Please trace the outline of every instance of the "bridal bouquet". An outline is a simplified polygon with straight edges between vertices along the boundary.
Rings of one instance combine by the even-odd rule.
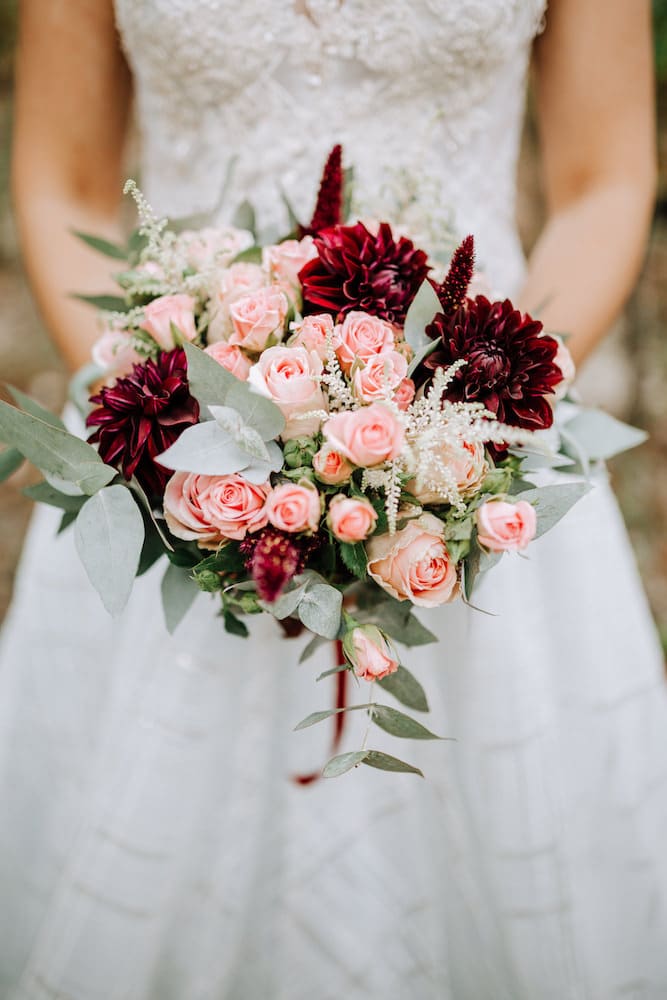
[[[341,657],[333,669],[379,685],[412,710],[427,710],[423,688],[402,664],[396,646],[435,641],[412,611],[471,598],[476,580],[507,552],[521,551],[552,526],[588,488],[585,477],[536,486],[529,473],[546,466],[585,473],[588,462],[639,440],[609,417],[577,409],[557,432],[553,427],[555,402],[565,395],[574,370],[565,345],[510,303],[472,294],[474,239],[465,238],[442,273],[410,239],[386,222],[347,220],[349,174],[342,169],[340,147],[335,147],[325,166],[313,219],[279,242],[258,246],[249,204],[241,210],[243,225],[176,231],[155,216],[132,181],[127,185],[138,205],[140,226],[125,249],[81,233],[92,247],[118,260],[120,295],[90,298],[103,312],[103,331],[94,349],[96,389],[84,405],[88,442],[68,433],[59,419],[13,389],[16,407],[0,404],[0,438],[10,446],[0,456],[6,474],[26,457],[43,471],[45,481],[27,490],[31,498],[63,509],[63,528],[73,522],[77,550],[108,611],[118,615],[129,598],[134,578],[162,557],[166,563],[162,589],[167,625],[174,630],[200,590],[214,594],[227,631],[248,635],[244,617],[266,611],[291,629],[300,623],[314,634],[305,655],[322,641],[338,639]],[[371,699],[363,708],[375,724],[398,737],[438,738],[412,716]],[[418,770],[380,751],[362,750],[333,757],[323,773],[337,775],[360,763],[389,770]],[[340,707],[304,719],[301,728],[344,710]]]

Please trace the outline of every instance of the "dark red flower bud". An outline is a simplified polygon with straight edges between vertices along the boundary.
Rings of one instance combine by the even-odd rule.
[[[450,317],[465,301],[474,270],[474,239],[472,235],[468,235],[454,252],[446,276],[441,284],[434,283],[433,286],[440,301],[444,314]]]
[[[310,224],[306,227],[299,226],[299,236],[316,235],[323,230],[342,223],[343,186],[344,180],[342,166],[342,146],[338,144],[332,148],[327,159],[323,172],[319,188],[316,205]]]

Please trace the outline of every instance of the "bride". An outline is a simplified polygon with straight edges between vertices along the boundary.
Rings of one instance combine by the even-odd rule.
[[[408,661],[432,691],[432,726],[456,740],[417,749],[427,781],[369,770],[300,787],[290,777],[325,761],[327,732],[291,733],[294,722],[332,697],[312,680],[331,661],[296,666],[302,640],[283,640],[272,621],[258,622],[248,641],[226,636],[203,594],[172,639],[163,630],[156,575],[142,576],[121,620],[109,621],[83,575],[67,533],[55,540],[55,519],[40,510],[30,532],[3,641],[0,677],[0,994],[12,1000],[296,1000],[335,997],[432,1000],[656,1000],[667,997],[667,706],[659,651],[617,507],[602,473],[590,494],[523,559],[507,557],[477,597],[495,618],[452,604],[425,619],[441,642],[410,652]],[[480,265],[494,290],[540,312],[548,330],[571,332],[574,358],[583,360],[617,315],[637,276],[652,206],[654,165],[648,0],[505,0],[284,0],[276,3],[174,0],[71,0],[66,4],[23,0],[13,149],[15,203],[27,265],[44,317],[72,368],[87,360],[95,326],[67,292],[99,292],[109,281],[104,263],[75,243],[71,228],[116,237],[131,91],[141,134],[141,184],[157,211],[181,216],[214,211],[230,159],[237,160],[221,216],[249,194],[267,231],[282,224],[276,177],[304,219],[310,211],[320,164],[335,141],[356,169],[360,211],[385,192],[436,240],[448,225],[476,237]],[[533,52],[548,220],[529,262],[522,259],[514,223],[515,173],[526,73]]]

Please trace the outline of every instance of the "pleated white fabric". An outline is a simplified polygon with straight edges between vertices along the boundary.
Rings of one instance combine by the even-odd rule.
[[[303,639],[285,640],[270,620],[254,620],[250,641],[225,636],[211,599],[202,594],[173,638],[165,634],[159,601],[159,570],[138,580],[130,606],[117,623],[107,619],[76,558],[70,536],[54,537],[57,519],[48,509],[37,512],[28,539],[0,652],[0,996],[13,1000],[359,1000],[665,1000],[667,996],[667,709],[661,656],[622,522],[603,476],[558,528],[531,546],[529,558],[507,557],[481,587],[475,602],[494,616],[454,605],[422,616],[441,641],[405,655],[431,696],[430,726],[451,742],[398,745],[374,730],[370,742],[422,765],[427,781],[362,768],[337,780],[299,787],[290,778],[325,762],[331,733],[325,725],[294,734],[291,727],[310,711],[332,705],[331,682],[313,679],[333,662],[329,647],[299,667]],[[312,181],[325,148],[342,137],[367,184],[376,176],[385,138],[395,165],[411,167],[420,142],[462,229],[475,224],[490,281],[511,291],[521,274],[515,231],[508,219],[525,64],[543,4],[501,0],[426,0],[382,6],[363,0],[313,0],[299,21],[291,6],[166,0],[118,1],[119,20],[138,83],[147,179],[162,211],[172,197],[185,212],[214,201],[220,149],[238,151],[242,183],[262,167]],[[353,716],[344,738],[346,750],[360,746],[364,720]],[[288,116],[304,147],[296,164]],[[249,100],[263,83],[265,115]],[[269,222],[273,204],[266,187],[260,206]],[[436,103],[438,124],[431,135],[425,124]],[[307,42],[310,62],[295,57]],[[369,121],[370,91],[378,113]]]

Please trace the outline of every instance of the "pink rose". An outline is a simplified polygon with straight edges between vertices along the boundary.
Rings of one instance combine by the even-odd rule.
[[[195,301],[191,296],[184,294],[160,296],[144,307],[144,321],[140,324],[140,328],[148,332],[163,350],[168,351],[177,346],[179,341],[193,341],[197,335],[194,316]],[[172,327],[178,331],[177,335],[172,331]]]
[[[351,311],[346,315],[342,324],[335,327],[334,334],[334,346],[342,370],[347,373],[357,359],[365,362],[374,355],[386,353],[394,348],[394,332],[390,324],[376,317],[360,311]]]
[[[298,241],[293,239],[284,241],[278,244],[265,247],[262,256],[262,262],[272,280],[285,282],[294,289],[300,290],[300,284],[298,274],[308,261],[318,255],[312,236],[306,236]]]
[[[336,495],[330,503],[327,521],[333,534],[338,541],[352,543],[363,541],[374,531],[377,521],[377,513],[369,501],[365,499],[348,497],[341,495]]]
[[[404,378],[399,384],[393,397],[394,403],[403,411],[407,410],[414,398],[415,394],[415,384],[413,380],[409,378]]]
[[[262,353],[258,361],[250,370],[248,382],[259,393],[273,400],[283,413],[287,423],[281,435],[283,440],[311,435],[318,431],[321,423],[319,415],[303,419],[302,415],[327,408],[326,398],[320,384],[322,362],[314,352],[309,352],[303,347],[292,348],[278,345],[267,349]]]
[[[457,444],[442,444],[433,448],[433,455],[449,472],[461,497],[469,497],[479,491],[488,471],[488,464],[485,457],[484,446],[480,442]],[[433,465],[431,471],[432,481],[427,485],[419,484],[413,479],[406,487],[422,504],[445,503],[449,492],[450,483],[438,473],[438,465]]]
[[[386,534],[372,537],[367,544],[368,560],[368,572],[372,579],[398,600],[409,600],[417,606],[434,607],[453,600],[459,591],[456,567],[450,556],[444,541],[444,528],[442,522],[431,513],[423,513],[393,535]]]
[[[250,532],[255,531],[267,525],[266,499],[270,490],[270,484],[256,485],[250,483],[239,474],[220,476],[199,475],[180,471],[175,473],[167,483],[164,499],[164,515],[170,531],[177,537],[187,540],[196,540],[201,547],[214,548],[227,539],[241,540]]]
[[[352,380],[352,387],[357,397],[365,402],[370,403],[374,401],[391,398],[398,387],[407,374],[407,360],[399,353],[392,350],[381,354],[372,355],[364,364],[355,371]]]
[[[223,227],[210,227],[199,230],[185,230],[180,233],[177,239],[179,245],[185,252],[189,266],[199,270],[216,262],[226,264],[242,251],[253,245],[254,239],[249,231],[229,226]]]
[[[338,485],[349,480],[354,468],[349,461],[338,452],[326,445],[313,456],[312,465],[318,479],[328,485]]]
[[[331,416],[324,425],[324,436],[332,448],[358,466],[369,467],[397,458],[403,447],[405,436],[404,426],[398,416],[382,403],[374,403],[354,411],[344,411]]]
[[[380,680],[398,670],[399,663],[382,632],[377,627],[370,625],[362,625],[354,628],[346,634],[344,641],[344,650],[348,660],[352,663],[355,675],[359,678],[368,681]]]
[[[293,533],[308,531],[312,533],[318,529],[321,513],[321,503],[320,496],[316,488],[310,484],[295,484],[287,482],[276,486],[269,495],[267,502],[267,515],[271,524],[280,530]]]
[[[535,508],[527,502],[520,500],[514,503],[493,499],[482,504],[476,511],[476,522],[479,544],[486,548],[496,552],[520,550],[525,548],[536,535],[537,519]]]
[[[106,376],[118,377],[130,373],[134,364],[142,362],[143,358],[135,350],[131,336],[127,331],[108,326],[94,344],[92,350],[92,359],[95,364],[104,370]]]
[[[229,310],[232,303],[251,292],[267,285],[266,274],[259,265],[242,261],[232,265],[221,272],[211,292],[211,317],[207,333],[209,343],[228,339],[234,330]]]
[[[221,341],[210,345],[205,350],[205,352],[231,373],[241,380],[246,381],[251,367],[251,363],[238,346]]]
[[[333,335],[333,318],[328,314],[306,316],[301,323],[291,326],[294,332],[289,342],[290,347],[303,346],[309,351],[315,351],[323,362],[327,357],[327,337]]]
[[[272,287],[262,287],[243,296],[232,303],[229,308],[233,329],[229,342],[243,347],[249,351],[258,353],[264,350],[270,337],[281,340],[283,335],[283,327],[288,309],[288,301],[284,292]]]

